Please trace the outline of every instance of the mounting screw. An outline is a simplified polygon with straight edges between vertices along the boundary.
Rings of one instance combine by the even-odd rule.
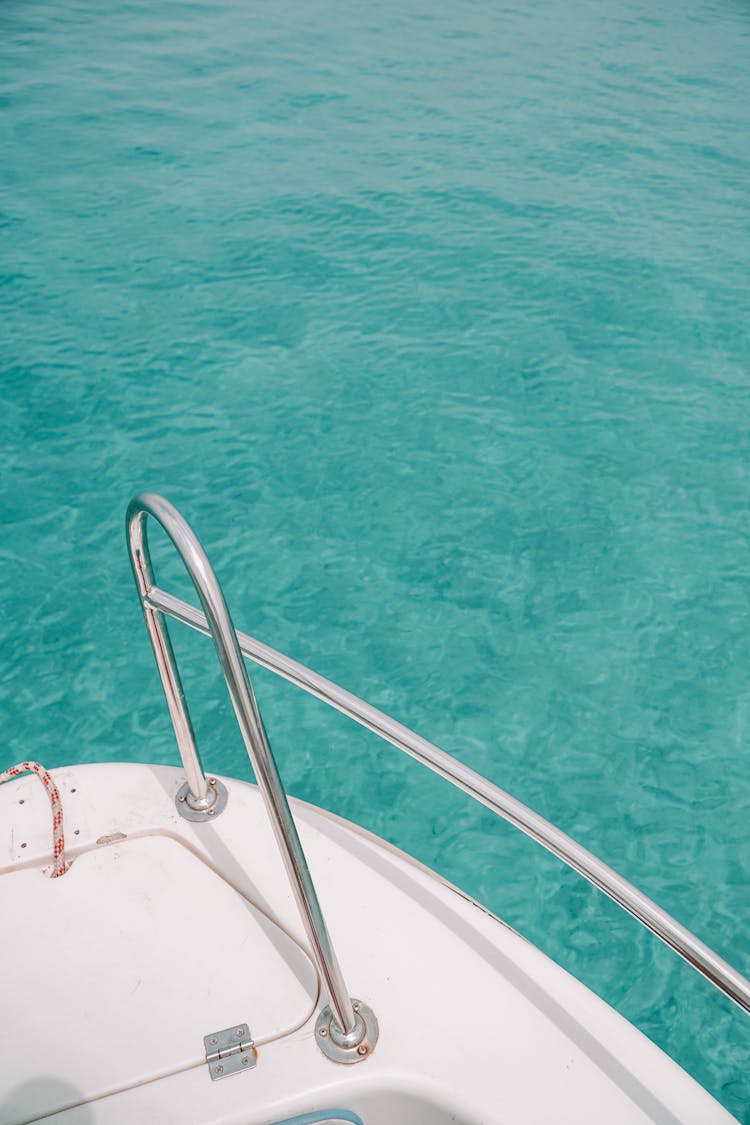
[[[179,797],[179,801],[183,803],[186,801],[186,796],[184,795],[180,795]]]
[[[216,778],[209,778],[207,783],[211,786],[215,787],[217,783]]]
[[[363,1056],[367,1054],[368,1050],[367,1045],[361,1044],[357,1049],[358,1055]]]
[[[326,1028],[324,1027],[323,1027],[319,1029],[319,1035],[324,1038],[327,1036],[328,1032]]]
[[[353,1007],[353,1011],[355,1012],[359,1012],[360,1010],[360,1003],[356,1002],[352,1005]]]

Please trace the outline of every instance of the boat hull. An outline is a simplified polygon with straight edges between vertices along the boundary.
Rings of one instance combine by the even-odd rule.
[[[728,1125],[733,1119],[666,1055],[596,996],[498,919],[405,854],[323,810],[292,800],[294,817],[344,971],[353,993],[374,1009],[381,1035],[372,1056],[353,1068],[329,1061],[314,1042],[319,983],[305,954],[306,939],[259,793],[253,785],[226,778],[228,807],[212,821],[192,824],[178,814],[174,798],[184,778],[175,768],[113,763],[55,770],[65,813],[70,871],[58,880],[44,877],[51,856],[49,810],[32,777],[0,787],[0,823],[13,827],[0,838],[0,913],[20,878],[34,886],[23,923],[13,927],[21,947],[5,956],[3,994],[22,997],[0,1031],[0,1057],[15,1059],[0,1079],[0,1124],[10,1125],[44,1118],[55,1125],[131,1125],[135,1121],[264,1125],[296,1118],[313,1121],[360,1118],[365,1125],[539,1125],[553,1121],[558,1125]],[[134,923],[131,959],[119,972],[152,967],[150,995],[119,998],[115,1011],[105,983],[112,974],[112,937],[98,947],[90,941],[92,928],[102,924],[103,891],[87,899],[79,890],[90,869],[106,882],[108,919],[121,891],[129,916],[153,917],[160,884],[176,899],[177,929],[162,916],[156,928]],[[21,970],[23,934],[49,927],[53,904],[71,896],[78,885],[77,910],[67,912],[66,949],[88,948],[87,987],[88,1016],[68,996],[53,1022],[44,1019],[49,996],[76,995],[76,965],[55,959]],[[223,1081],[212,1081],[202,1053],[205,1034],[246,1021],[257,1044],[257,1064]],[[149,1020],[166,1035],[178,1024],[181,1037],[164,1064],[125,1057],[128,1042],[141,1043]],[[91,1042],[85,1035],[91,1024],[118,1026],[109,1043]],[[170,977],[168,993],[188,998],[179,1010],[166,1010],[158,985]],[[44,1043],[46,1024],[54,1025],[54,1042]],[[60,974],[66,974],[72,989],[59,991]],[[44,1082],[54,1095],[39,1100]]]

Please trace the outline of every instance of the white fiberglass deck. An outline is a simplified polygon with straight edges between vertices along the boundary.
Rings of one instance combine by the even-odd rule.
[[[320,810],[293,803],[299,830],[351,990],[376,1010],[382,1033],[374,1053],[363,1066],[339,1066],[323,1056],[313,1041],[318,986],[297,910],[256,788],[230,780],[228,808],[213,822],[191,824],[177,815],[173,799],[183,775],[174,769],[134,765],[101,765],[57,770],[73,866],[56,881],[40,871],[50,856],[49,809],[45,794],[33,776],[0,787],[0,907],[7,939],[2,961],[4,1016],[0,1030],[0,1125],[18,1125],[44,1117],[54,1125],[131,1125],[136,1121],[264,1125],[300,1115],[348,1110],[368,1125],[548,1125],[727,1125],[732,1119],[676,1065],[618,1015],[506,926],[403,855]],[[212,1083],[203,1056],[203,1036],[235,1022],[248,1022],[257,1044],[257,1064],[252,1070]]]

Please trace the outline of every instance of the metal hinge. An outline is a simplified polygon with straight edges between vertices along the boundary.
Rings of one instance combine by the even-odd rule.
[[[248,1070],[256,1066],[257,1058],[254,1044],[248,1025],[244,1023],[204,1036],[206,1059],[212,1080],[218,1080],[241,1070]]]

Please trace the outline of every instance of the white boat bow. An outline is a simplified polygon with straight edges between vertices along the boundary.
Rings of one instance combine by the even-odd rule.
[[[0,908],[3,919],[4,1018],[0,1027],[0,1125],[127,1125],[136,1121],[206,1125],[544,1125],[725,1125],[734,1119],[673,1061],[590,991],[481,906],[395,848],[323,810],[286,798],[241,655],[250,654],[325,698],[422,760],[539,839],[661,936],[742,1008],[750,1006],[750,985],[737,971],[573,840],[450,757],[344,691],[234,629],[210,564],[184,519],[165,500],[148,494],[131,504],[128,523],[134,571],[181,752],[183,770],[133,763],[139,749],[127,747],[128,762],[67,767],[52,773],[64,817],[66,852],[55,854],[48,797],[33,774],[0,786]],[[168,613],[212,634],[259,785],[203,773],[166,625]],[[145,532],[146,515],[157,518],[179,549],[198,591],[202,612],[161,591],[154,581]]]

